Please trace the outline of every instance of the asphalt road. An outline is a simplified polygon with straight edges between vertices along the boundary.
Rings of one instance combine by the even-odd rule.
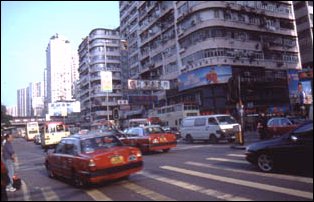
[[[108,182],[85,189],[77,189],[65,181],[48,178],[43,164],[45,155],[40,146],[36,145],[32,142],[27,142],[23,139],[19,138],[14,140],[13,146],[16,151],[18,158],[16,165],[16,172],[22,179],[22,188],[15,192],[8,193],[9,200],[20,201],[32,200],[35,201],[74,201],[99,200],[104,201],[108,200],[137,201],[156,200],[160,201],[173,200],[187,201],[234,200],[255,200],[268,201],[285,200],[294,201],[313,200],[313,171],[308,172],[294,171],[266,174],[259,171],[252,165],[245,161],[244,156],[245,150],[238,150],[230,148],[230,144],[224,143],[215,145],[199,143],[191,144],[179,143],[177,147],[168,153],[153,153],[144,155],[144,170],[137,174],[132,175],[127,179],[119,180],[112,182]]]

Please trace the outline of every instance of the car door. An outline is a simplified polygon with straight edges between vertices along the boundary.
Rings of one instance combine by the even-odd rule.
[[[207,140],[208,135],[206,134],[205,136],[206,126],[206,118],[196,118],[194,124],[195,131],[193,135],[193,138],[196,139],[204,139],[206,138]]]
[[[75,156],[74,153],[74,141],[69,139],[68,139],[64,141],[64,149],[62,150],[62,154],[60,160],[60,166],[62,169],[61,173],[63,177],[68,178],[72,178],[72,168],[75,167],[71,165],[73,165],[73,160]]]
[[[295,161],[303,165],[307,165],[313,167],[313,121],[312,123],[303,125],[295,130],[291,135],[290,137],[292,142],[294,143],[294,147],[293,152],[294,153],[293,157]]]
[[[52,171],[57,175],[62,176],[63,174],[62,168],[63,169],[61,164],[63,152],[65,143],[63,142],[65,141],[61,141],[56,147],[54,153],[52,154],[51,155],[49,159],[49,165]]]

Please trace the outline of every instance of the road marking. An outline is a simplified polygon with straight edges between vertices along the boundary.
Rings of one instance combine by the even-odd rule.
[[[51,187],[43,187],[39,189],[42,191],[42,192],[46,201],[60,201],[60,199],[57,194],[53,191]]]
[[[172,149],[173,151],[182,150],[194,149],[208,147],[216,148],[227,147],[224,145],[182,145],[178,146]]]
[[[15,169],[20,172],[23,171],[28,171],[40,169],[40,170],[45,168],[45,166],[44,165],[36,166],[32,166],[30,165],[26,167],[22,167]]]
[[[87,190],[85,191],[93,200],[98,201],[111,201],[113,200],[100,191],[96,189],[91,189],[93,190]]]
[[[236,157],[240,157],[243,158],[241,157],[245,158],[245,155],[243,154],[228,154],[227,156]]]
[[[313,178],[297,176],[292,176],[280,174],[267,173],[252,171],[238,169],[232,168],[225,168],[222,166],[215,166],[215,165],[199,163],[195,162],[187,161],[185,164],[197,166],[202,167],[217,169],[227,171],[241,173],[246,174],[250,174],[265,177],[269,177],[278,179],[295,181],[304,183],[313,184]]]
[[[244,164],[249,164],[247,161],[241,160],[226,159],[224,158],[215,158],[209,157],[211,158],[206,158],[206,160],[216,161],[227,162],[237,163]]]
[[[226,177],[205,173],[189,170],[181,168],[169,166],[161,166],[160,168],[172,171],[190,175],[207,179],[219,181],[226,183],[234,184],[262,190],[263,190],[280,193],[304,198],[313,200],[313,193],[294,189],[280,187],[271,185],[254,182],[243,180]]]
[[[143,171],[138,174],[144,175],[146,177],[162,182],[176,186],[181,188],[184,189],[197,192],[203,194],[213,197],[218,198],[216,199],[221,199],[229,201],[251,201],[252,199],[241,197],[235,195],[229,194],[215,190],[211,189],[209,189],[196,185],[178,180],[176,180],[164,177],[159,175],[148,173],[144,171]]]
[[[136,193],[146,197],[155,201],[174,201],[176,200],[169,197],[165,196],[155,192],[155,191],[150,190],[138,185],[131,182],[126,182],[121,184],[123,187],[133,191]]]
[[[28,188],[26,184],[22,179],[21,181],[21,187],[23,194],[24,201],[31,201],[30,193],[29,192]]]

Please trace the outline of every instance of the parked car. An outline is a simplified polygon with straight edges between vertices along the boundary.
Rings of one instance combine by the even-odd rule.
[[[163,152],[167,152],[172,148],[176,147],[177,142],[176,141],[176,137],[174,134],[163,131],[161,127],[156,125],[152,125],[150,126],[135,127],[125,130],[124,136],[120,134],[120,140],[127,145],[133,146],[137,147],[141,149],[141,151],[146,152],[162,150]]]
[[[56,147],[53,153],[48,153],[45,162],[45,164],[49,177],[59,176],[71,180],[75,186],[81,186],[124,177],[139,171],[143,169],[143,163],[141,151],[138,148],[126,146],[115,136],[110,133],[95,131],[91,131],[83,135],[77,134],[64,138],[61,141]]]
[[[267,133],[269,137],[273,137],[282,135],[287,133],[296,128],[299,124],[298,122],[294,123],[289,119],[284,117],[276,117],[268,120],[267,125]]]
[[[308,121],[298,126],[296,129],[280,137],[252,144],[246,147],[246,160],[257,166],[261,170],[265,172],[270,172],[277,168],[281,167],[297,165],[298,167],[303,166],[306,168],[313,168],[313,121]]]
[[[240,126],[232,116],[224,114],[219,114],[215,115],[199,116],[194,116],[183,118],[182,125],[180,129],[181,135],[187,142],[191,143],[195,140],[199,140],[208,141],[212,143],[216,143],[220,140],[224,140],[225,139],[231,142],[235,140],[235,134],[239,132]]]

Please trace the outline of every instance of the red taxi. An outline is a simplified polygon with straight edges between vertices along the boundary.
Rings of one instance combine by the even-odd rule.
[[[296,128],[299,124],[296,124],[291,121],[287,118],[283,117],[274,117],[276,118],[271,118],[267,123],[267,133],[272,137],[280,136],[285,134],[291,131]]]
[[[118,138],[110,133],[96,131],[92,131],[83,135],[77,134],[62,139],[53,153],[48,153],[45,162],[45,164],[49,177],[59,176],[71,180],[75,186],[79,187],[93,183],[98,183],[103,181],[116,179],[128,176],[143,169],[143,163],[141,151],[137,148],[126,146],[125,147]]]
[[[176,141],[176,135],[174,134],[165,132],[160,126],[156,126],[152,125],[150,126],[136,127],[130,128],[124,131],[124,135],[121,135],[119,138],[124,144],[137,147],[141,149],[141,151],[146,152],[162,150],[163,152],[167,152],[172,148],[176,147],[177,142]]]

